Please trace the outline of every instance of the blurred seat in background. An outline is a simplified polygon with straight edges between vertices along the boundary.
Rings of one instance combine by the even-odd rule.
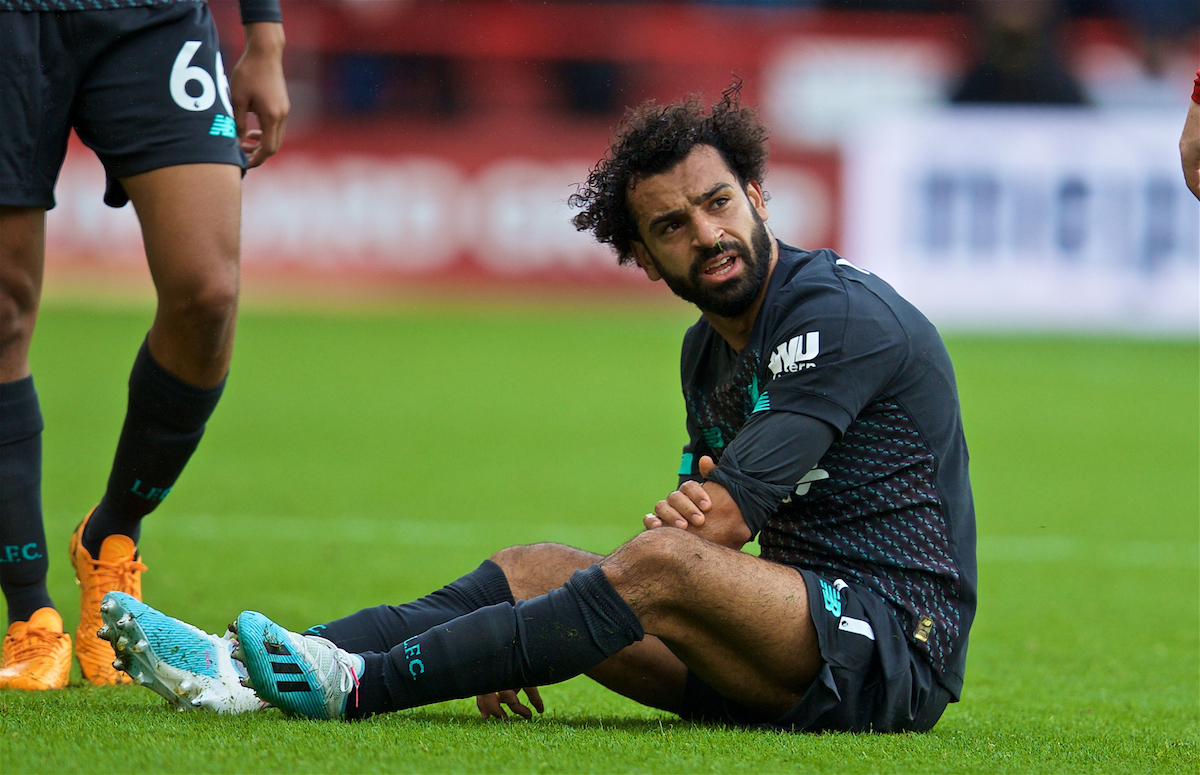
[[[1200,26],[1200,0],[1105,0],[1104,7],[1123,21],[1128,32],[1128,46],[1106,41],[1089,46],[1080,59],[1079,70],[1089,97],[1096,104],[1104,108],[1163,109],[1177,112],[1186,108],[1191,90],[1190,86],[1197,64],[1197,36]]]
[[[1083,90],[1066,68],[1057,37],[1058,25],[1065,9],[1064,3],[1054,0],[973,0],[969,6],[976,33],[977,60],[951,98],[954,103],[996,103],[1087,104]]]

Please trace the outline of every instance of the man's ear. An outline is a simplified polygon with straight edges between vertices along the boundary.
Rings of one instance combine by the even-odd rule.
[[[637,263],[643,270],[651,281],[657,281],[661,279],[661,274],[655,266],[648,251],[643,243],[635,240],[631,242],[631,248]]]
[[[762,221],[766,222],[769,218],[769,212],[767,206],[764,192],[759,182],[751,179],[746,185],[746,194],[751,204],[757,212]]]

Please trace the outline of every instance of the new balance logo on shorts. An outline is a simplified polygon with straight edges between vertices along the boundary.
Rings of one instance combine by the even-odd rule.
[[[865,620],[842,615],[842,604],[840,593],[849,587],[843,580],[837,579],[832,585],[821,578],[820,583],[824,608],[833,616],[839,618],[838,629],[865,637],[871,640],[875,640],[874,630],[869,622]]]
[[[229,138],[236,138],[236,127],[233,119],[229,116],[222,114],[216,114],[209,130],[209,135],[214,136],[223,136]]]
[[[820,583],[824,605],[827,611],[836,617],[840,617],[842,609],[839,591],[822,579]]]

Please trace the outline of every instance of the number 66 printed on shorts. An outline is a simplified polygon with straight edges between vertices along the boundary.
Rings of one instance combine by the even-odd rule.
[[[226,112],[225,116],[218,113],[208,134],[225,136],[231,138],[236,136],[236,128],[232,117],[233,111],[230,99],[230,89],[220,50],[215,53],[215,65],[216,81],[205,68],[192,63],[203,42],[198,40],[191,40],[184,43],[174,61],[169,78],[169,89],[174,102],[183,109],[194,112],[210,110],[218,96]],[[193,82],[199,85],[200,94],[194,95],[189,92],[188,85]]]

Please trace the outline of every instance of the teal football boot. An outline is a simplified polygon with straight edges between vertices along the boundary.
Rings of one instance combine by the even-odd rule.
[[[256,692],[259,698],[289,714],[317,719],[334,719],[343,717],[349,695],[356,689],[364,668],[363,658],[344,651],[325,638],[297,634],[284,629],[259,612],[247,611],[239,615],[235,624],[235,635],[239,644],[231,656],[243,664],[248,675],[243,684]]]

